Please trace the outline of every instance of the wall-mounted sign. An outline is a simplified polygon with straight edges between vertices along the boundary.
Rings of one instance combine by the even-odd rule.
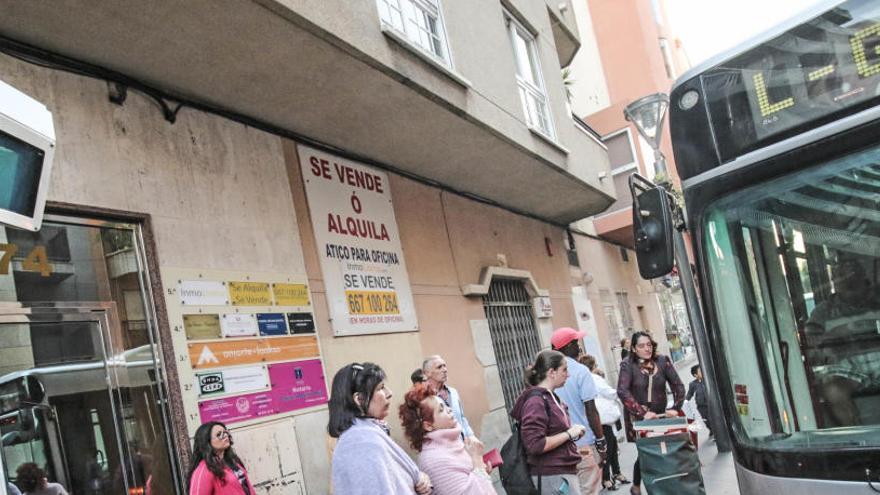
[[[183,280],[178,283],[177,292],[181,305],[188,306],[221,306],[229,304],[227,288],[223,282],[214,281],[192,280]]]
[[[265,362],[293,360],[311,358],[320,356],[316,336],[304,335],[301,336],[236,339],[201,343],[187,343],[191,365],[195,369],[203,369],[250,364],[257,364]]]
[[[266,365],[261,365],[217,370],[196,374],[196,384],[200,397],[222,394],[239,394],[261,389],[268,388],[270,384]]]
[[[187,315],[183,315],[183,322],[187,340],[215,339],[221,337],[221,330],[219,316],[216,314],[191,314]]]
[[[260,282],[249,282],[233,281],[228,283],[229,287],[230,302],[234,306],[268,306],[272,304],[272,296],[269,284]]]
[[[258,328],[256,316],[252,314],[231,313],[227,313],[220,316],[220,324],[223,337],[238,337],[255,336],[258,332]]]
[[[286,335],[288,332],[285,317],[283,313],[258,313],[256,317],[260,335],[266,336],[269,335]]]
[[[308,286],[303,284],[274,283],[272,287],[275,298],[275,304],[279,306],[309,306],[309,300]]]
[[[544,296],[540,296],[532,299],[534,311],[537,318],[551,318],[553,314],[552,306],[550,297]]]
[[[418,330],[418,325],[392,202],[388,177],[384,172],[362,164],[299,145],[299,156],[319,255],[335,335],[350,335],[410,331]]]
[[[321,360],[310,360],[269,365],[269,377],[272,389],[263,392],[209,400],[198,403],[202,422],[219,421],[229,424],[327,403],[328,398]]]
[[[311,313],[288,313],[287,316],[290,332],[294,334],[311,333],[315,333],[315,326],[313,316]]]

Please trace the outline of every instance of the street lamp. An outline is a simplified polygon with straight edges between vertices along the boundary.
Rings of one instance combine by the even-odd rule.
[[[655,93],[641,98],[627,105],[624,110],[626,120],[632,122],[641,136],[647,141],[654,151],[655,170],[658,174],[667,175],[665,158],[659,148],[662,137],[662,129],[665,116],[669,103],[669,97],[663,93]]]
[[[678,274],[691,326],[697,345],[697,353],[704,375],[713,388],[717,386],[709,350],[709,344],[701,310],[696,293],[695,283],[687,254],[683,233],[687,229],[682,207],[673,198],[671,202],[673,249],[676,262],[679,268]],[[654,151],[654,170],[661,178],[658,187],[669,191],[673,187],[667,171],[665,158],[659,148],[662,137],[662,126],[669,103],[669,97],[663,93],[655,93],[641,98],[626,106],[624,112],[626,120],[633,123],[642,137],[647,141]],[[731,451],[731,444],[726,429],[717,427],[725,422],[721,412],[720,397],[710,389],[709,422],[716,426],[716,442],[719,452]],[[643,214],[634,207],[634,217]],[[634,197],[634,204],[638,204],[637,198]],[[634,221],[634,226],[640,225]]]

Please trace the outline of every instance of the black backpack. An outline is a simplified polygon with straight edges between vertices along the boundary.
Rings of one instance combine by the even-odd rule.
[[[513,426],[513,433],[502,447],[500,452],[503,462],[499,468],[502,485],[508,495],[539,495],[541,488],[541,476],[538,477],[538,487],[536,488],[529,473],[527,461],[527,454],[521,438],[519,422],[515,422]],[[528,397],[543,395],[543,391],[533,389]],[[550,409],[546,399],[542,397],[549,421]]]

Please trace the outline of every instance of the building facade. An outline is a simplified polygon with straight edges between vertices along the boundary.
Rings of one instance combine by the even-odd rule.
[[[655,180],[653,150],[634,125],[624,119],[624,108],[637,99],[658,92],[668,93],[676,77],[688,67],[686,54],[671,29],[662,0],[631,0],[608,2],[587,0],[572,5],[583,45],[570,66],[572,111],[598,132],[608,151],[611,173],[602,180],[615,189],[617,200],[603,213],[573,224],[573,230],[589,234],[575,239],[585,277],[590,283],[584,286],[594,311],[603,353],[615,365],[619,355],[620,341],[636,330],[649,330],[660,344],[661,351],[679,359],[684,358],[691,340],[684,303],[675,276],[655,281],[643,281],[638,274],[634,250],[632,200],[628,185],[629,176],[635,172]],[[671,180],[677,181],[667,125],[663,130],[660,148],[666,157]]]
[[[385,368],[396,406],[425,355],[443,354],[472,425],[488,447],[498,447],[510,432],[507,411],[522,386],[522,370],[556,327],[581,325],[583,276],[569,262],[570,223],[602,211],[615,200],[606,148],[589,129],[571,117],[560,69],[569,64],[581,44],[571,2],[394,0],[300,2],[257,0],[173,3],[116,3],[97,9],[35,3],[11,4],[0,22],[0,71],[4,81],[44,103],[54,116],[57,144],[44,225],[36,234],[4,227],[0,320],[2,418],[4,476],[14,482],[18,465],[34,461],[73,493],[183,493],[191,441],[197,427],[208,420],[226,422],[259,494],[329,493],[331,443],[326,436],[328,387],[336,370],[351,362],[372,361]],[[405,445],[395,414],[391,414],[392,437]]]

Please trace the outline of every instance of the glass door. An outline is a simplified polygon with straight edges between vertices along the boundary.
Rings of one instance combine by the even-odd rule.
[[[16,484],[20,465],[31,463],[46,472],[50,481],[62,484],[71,495],[118,494],[169,494],[182,493],[169,420],[159,342],[152,310],[145,256],[139,225],[48,215],[39,233],[0,227],[0,411],[0,427],[3,437],[3,473]]]
[[[15,365],[19,370],[0,376],[0,425],[3,461],[7,479],[26,491],[29,477],[41,470],[51,482],[61,484],[71,495],[136,494],[145,493],[147,484],[160,485],[172,480],[159,404],[154,369],[156,365],[151,347],[119,351],[112,336],[112,304],[103,307],[54,308],[38,307],[0,310],[0,335],[5,351],[14,351],[20,358],[16,364],[5,361],[4,366]],[[172,483],[166,491],[150,491],[154,493],[175,493]]]

